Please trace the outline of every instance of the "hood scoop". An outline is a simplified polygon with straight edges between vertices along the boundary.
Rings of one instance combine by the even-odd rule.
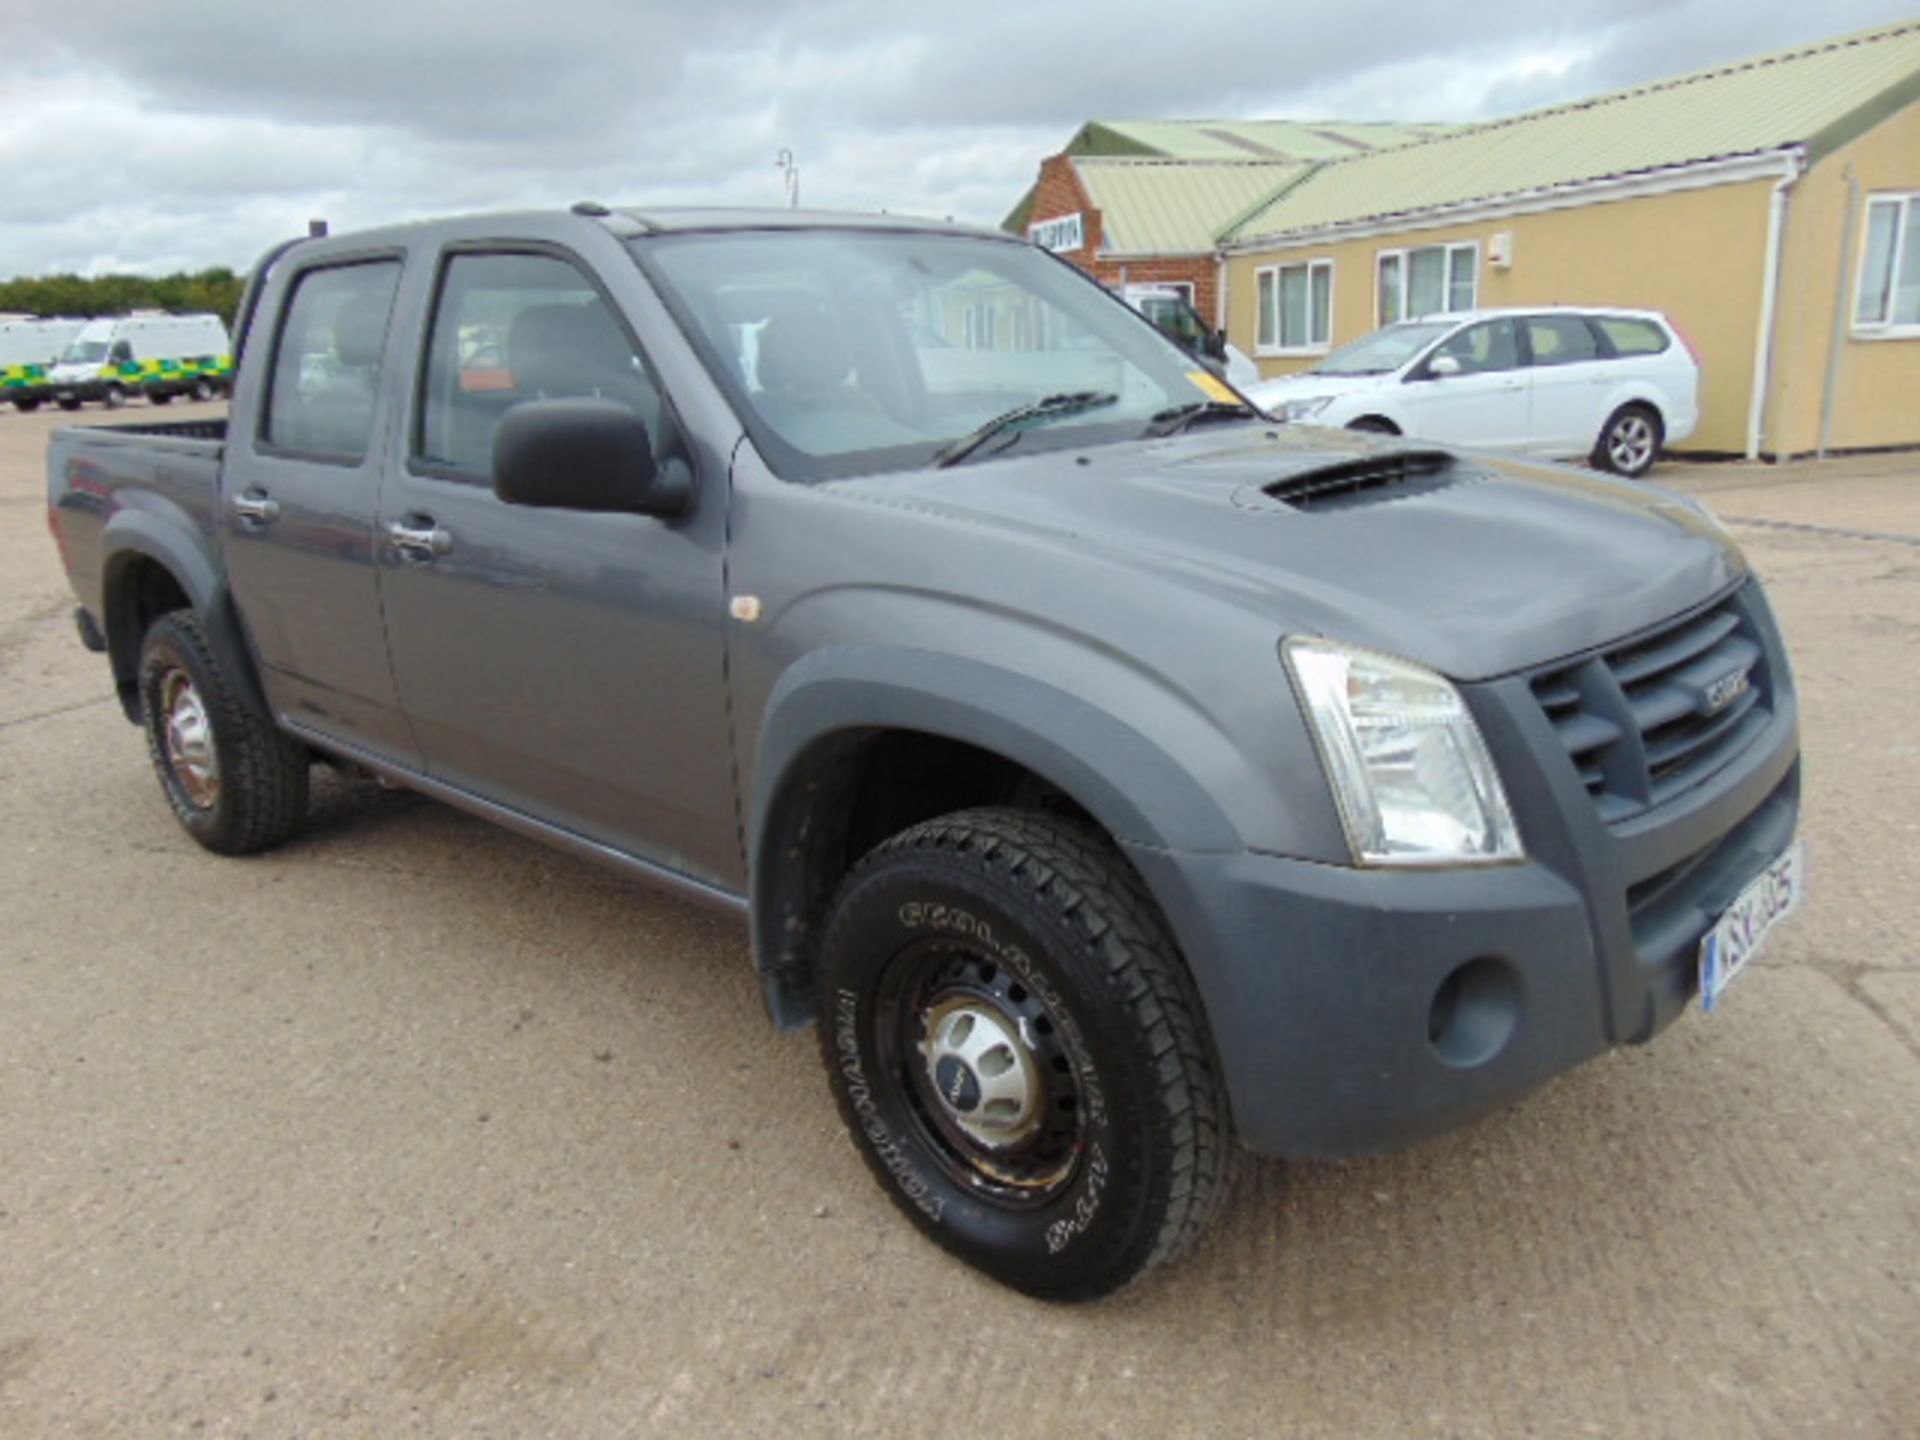
[[[1322,513],[1432,493],[1469,479],[1475,472],[1463,471],[1455,456],[1439,450],[1404,449],[1383,451],[1297,471],[1258,487],[1249,487],[1234,498],[1248,508],[1270,508],[1261,502],[1278,502],[1297,512]]]

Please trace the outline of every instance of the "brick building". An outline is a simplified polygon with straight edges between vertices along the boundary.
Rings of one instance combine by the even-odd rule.
[[[1091,122],[1083,127],[1060,153],[1043,160],[1036,182],[1003,223],[1008,230],[1030,236],[1113,288],[1144,284],[1181,286],[1200,314],[1224,321],[1224,298],[1219,291],[1218,236],[1317,164],[1341,156],[1359,155],[1432,137],[1449,129],[1439,125],[1280,121],[1222,122]]]

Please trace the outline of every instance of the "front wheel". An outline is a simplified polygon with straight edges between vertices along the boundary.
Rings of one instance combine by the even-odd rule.
[[[1592,455],[1592,461],[1598,467],[1628,478],[1640,478],[1651,469],[1658,455],[1663,437],[1661,421],[1657,413],[1642,404],[1627,404],[1616,410],[1603,427]]]
[[[1088,828],[1021,810],[980,809],[926,821],[889,840],[859,863],[836,897],[820,956],[818,995],[822,1052],[845,1124],[877,1180],[910,1220],[946,1250],[1013,1288],[1053,1300],[1097,1298],[1184,1251],[1203,1230],[1227,1186],[1230,1151],[1225,1098],[1203,1038],[1199,1003],[1169,934],[1138,879],[1110,843]]]
[[[179,822],[203,847],[234,856],[267,848],[292,835],[304,818],[308,803],[309,754],[245,699],[221,667],[198,615],[182,609],[162,616],[150,626],[142,643],[138,681],[143,722],[155,771]]]

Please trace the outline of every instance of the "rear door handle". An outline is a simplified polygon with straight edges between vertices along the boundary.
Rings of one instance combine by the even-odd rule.
[[[263,526],[271,523],[278,518],[280,511],[279,503],[264,492],[255,488],[233,497],[230,502],[230,510],[237,518]]]
[[[429,516],[409,516],[406,521],[390,521],[385,529],[394,548],[406,558],[424,561],[429,561],[450,551],[453,543],[450,533],[436,526]]]

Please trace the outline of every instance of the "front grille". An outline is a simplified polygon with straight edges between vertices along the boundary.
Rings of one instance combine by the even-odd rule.
[[[1658,805],[1715,772],[1763,731],[1772,713],[1773,685],[1758,627],[1743,590],[1712,606],[1622,644],[1535,674],[1530,686],[1604,820],[1615,823]]]

